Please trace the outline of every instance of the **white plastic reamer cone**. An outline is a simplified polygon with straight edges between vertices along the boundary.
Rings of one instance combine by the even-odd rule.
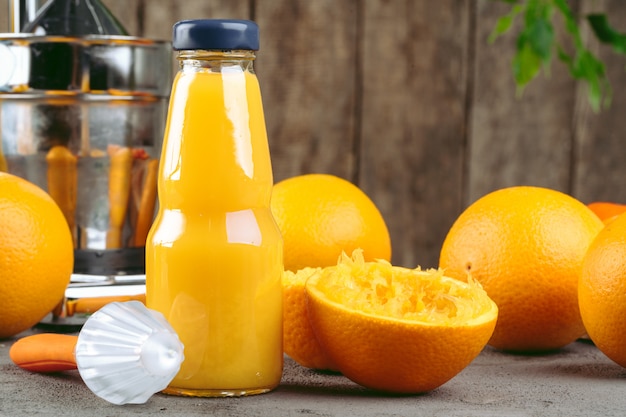
[[[154,394],[166,388],[177,373],[184,358],[183,346],[174,330],[161,313],[147,308],[140,301],[129,302],[115,302],[108,304],[96,312],[87,320],[79,334],[75,350],[75,358],[80,375],[90,390],[100,397],[114,404],[143,404]]]

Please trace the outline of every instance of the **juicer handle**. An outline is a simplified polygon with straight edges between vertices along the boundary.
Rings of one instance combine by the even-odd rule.
[[[77,336],[71,335],[54,334],[43,333],[22,338],[15,342],[11,348],[9,353],[12,360],[16,365],[23,369],[33,372],[50,373],[77,369],[74,351],[77,341]]]
[[[65,313],[68,316],[72,316],[76,314],[94,313],[109,303],[114,302],[138,301],[144,304],[146,303],[146,298],[145,294],[135,294],[137,295],[119,296],[110,296],[94,297],[80,298],[73,300],[68,300],[65,305],[66,310]]]

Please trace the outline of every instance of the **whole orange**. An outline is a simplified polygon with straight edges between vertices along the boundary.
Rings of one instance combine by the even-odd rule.
[[[296,271],[306,267],[322,267],[334,265],[343,251],[349,253],[358,248],[362,249],[366,260],[380,259],[391,260],[391,245],[389,233],[385,222],[380,212],[371,199],[358,187],[346,180],[332,175],[322,174],[308,174],[293,177],[279,182],[273,188],[271,203],[271,209],[284,239],[284,262],[286,270]]]
[[[618,203],[612,202],[597,201],[588,204],[588,206],[605,224],[611,221],[617,217],[617,216],[626,211],[626,205]]]
[[[489,344],[501,350],[525,352],[553,350],[565,346],[585,333],[578,306],[578,287],[583,258],[592,240],[603,227],[602,221],[583,203],[561,192],[541,187],[520,186],[502,189],[488,194],[473,203],[458,217],[445,238],[440,255],[440,266],[450,276],[465,280],[469,274],[480,282],[499,308],[498,323]]]
[[[5,173],[0,173],[0,254],[0,338],[7,338],[32,327],[54,308],[62,299],[73,269],[73,243],[68,225],[60,209],[48,194],[33,184],[19,177]]]
[[[583,261],[581,278],[579,284],[579,301],[581,316],[589,337],[605,355],[620,365],[626,367],[626,302],[626,214],[622,214],[604,228],[593,241]]]
[[[336,266],[325,268],[309,277],[306,283],[309,320],[322,350],[345,376],[357,383],[372,389],[397,393],[422,393],[436,388],[451,379],[463,369],[481,352],[494,330],[499,309],[477,282],[471,280],[467,283],[444,276],[441,270],[425,271],[394,266],[385,261],[365,262],[360,251],[356,251],[351,258],[344,255]]]

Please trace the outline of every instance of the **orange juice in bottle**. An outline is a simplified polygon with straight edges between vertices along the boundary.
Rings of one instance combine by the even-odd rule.
[[[158,178],[159,210],[146,242],[146,278],[147,306],[165,315],[184,345],[185,358],[179,372],[164,392],[176,395],[199,396],[236,396],[263,393],[277,387],[282,374],[282,238],[272,216],[269,205],[273,178],[259,84],[253,69],[253,63],[258,45],[258,27],[251,21],[210,19],[182,21],[174,25],[173,46],[178,52],[180,67],[173,84]]]

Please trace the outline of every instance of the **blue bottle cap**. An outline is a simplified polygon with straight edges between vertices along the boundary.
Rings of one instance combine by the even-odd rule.
[[[199,19],[195,20],[185,20],[175,23],[173,27],[173,35],[172,44],[174,50],[192,50],[196,49],[207,50],[253,50],[255,51],[259,49],[259,30],[258,26],[255,22],[247,20],[221,19]]]

